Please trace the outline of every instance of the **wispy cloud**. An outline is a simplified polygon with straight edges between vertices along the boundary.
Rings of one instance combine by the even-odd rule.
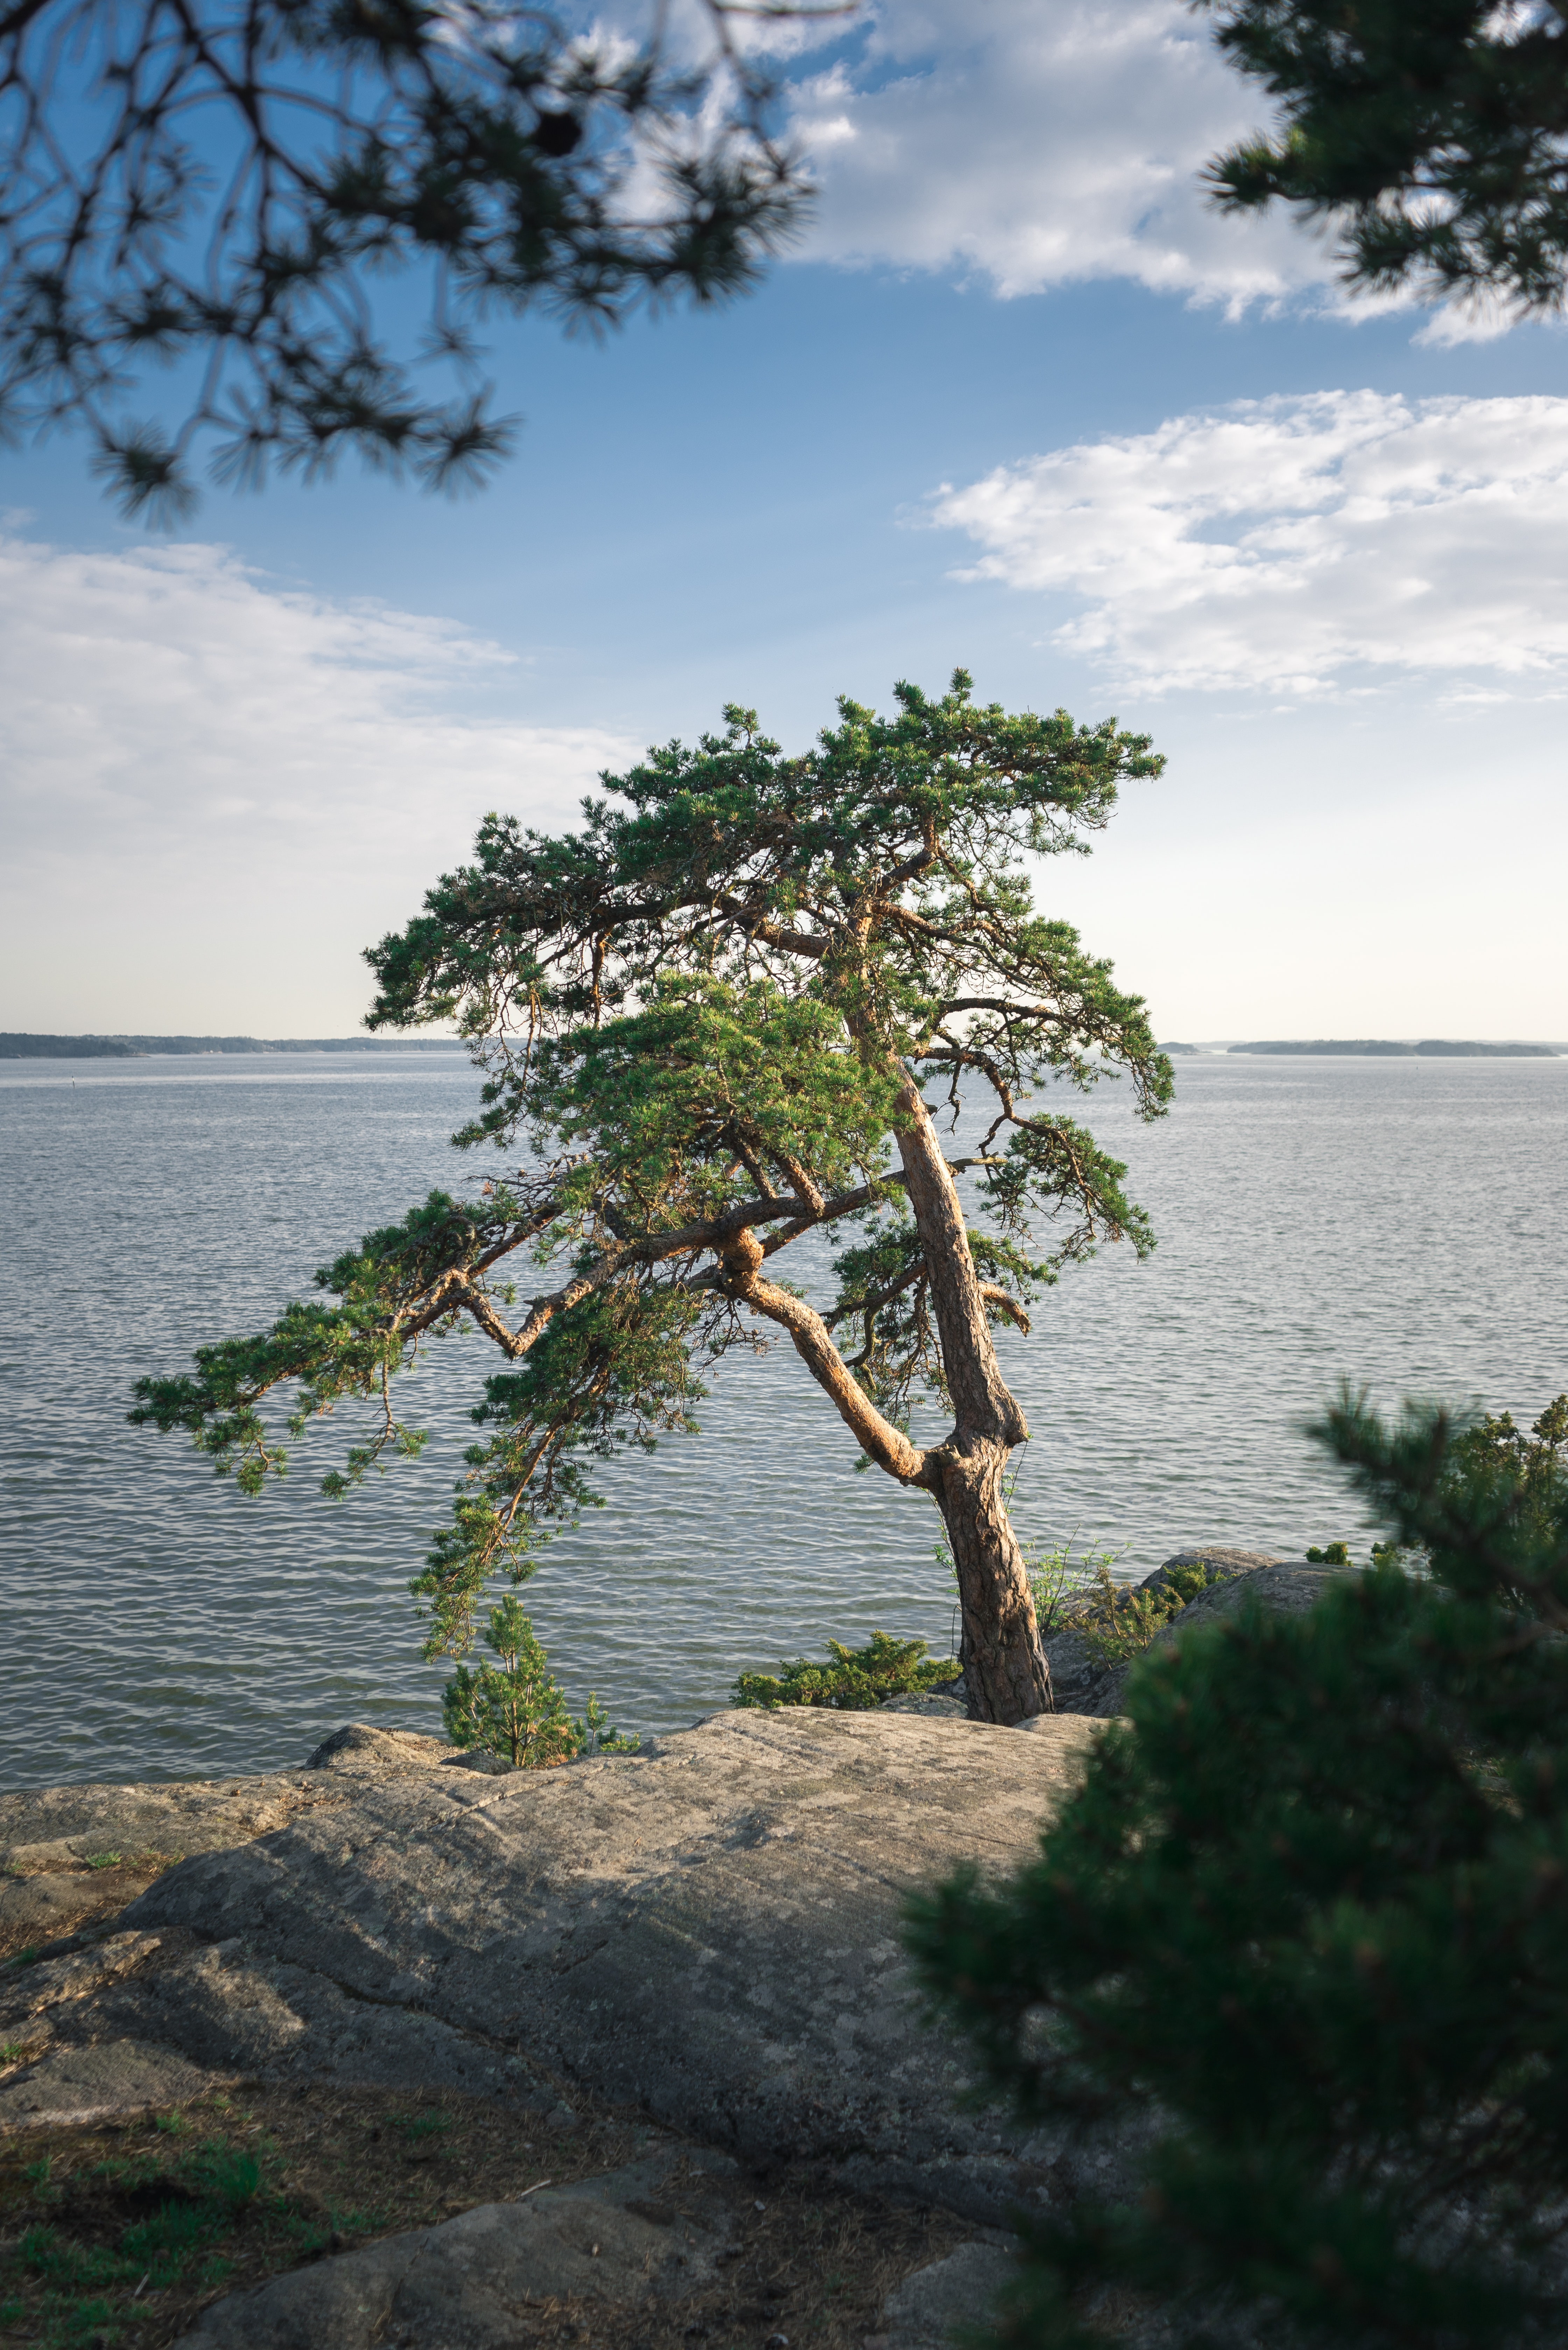
[[[9,1025],[140,1025],[193,1024],[192,958],[202,961],[203,1019],[285,1027],[278,1006],[297,1001],[307,1026],[357,1018],[366,990],[356,951],[389,921],[411,913],[434,874],[464,855],[477,817],[497,803],[546,826],[567,821],[601,767],[621,764],[635,746],[604,730],[543,728],[464,714],[463,702],[504,676],[513,656],[449,622],[368,604],[348,605],[283,588],[213,546],[84,554],[0,539],[0,711],[4,712]]]
[[[1334,273],[1322,247],[1287,219],[1226,220],[1205,203],[1197,177],[1210,154],[1266,119],[1266,103],[1219,59],[1208,26],[1180,0],[1056,1],[900,0],[872,11],[866,36],[826,71],[799,68],[791,91],[794,122],[818,169],[825,190],[818,225],[804,249],[812,257],[969,272],[1006,296],[1106,276],[1236,308],[1328,284]]]
[[[1415,402],[1371,392],[1328,391],[1176,417],[1151,432],[1076,445],[1000,468],[970,486],[944,486],[930,504],[934,522],[966,533],[985,553],[960,576],[1079,598],[1084,608],[1057,629],[1054,641],[1147,687],[1260,688],[1309,693],[1394,672],[1548,680],[1568,666],[1568,398],[1441,399]]]

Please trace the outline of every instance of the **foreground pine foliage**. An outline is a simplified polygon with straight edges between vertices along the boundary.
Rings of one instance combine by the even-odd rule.
[[[1148,2134],[1136,2195],[1085,2200],[1031,2225],[1025,2277],[1002,2331],[1016,2344],[1105,2344],[1085,2321],[1086,2288],[1115,2282],[1173,2308],[1177,2341],[1447,2345],[1562,2339],[1568,2311],[1556,2248],[1568,2210],[1568,1501],[1557,1406],[1526,1440],[1499,1421],[1459,1432],[1440,1411],[1413,1412],[1391,1430],[1347,1397],[1322,1431],[1423,1572],[1384,1561],[1295,1620],[1250,1612],[1150,1651],[1128,1680],[1129,1726],[1112,1729],[1035,1864],[1009,1885],[961,1875],[914,1907],[912,1942],[927,1989],[974,2039],[990,2076],[1029,2114]]]

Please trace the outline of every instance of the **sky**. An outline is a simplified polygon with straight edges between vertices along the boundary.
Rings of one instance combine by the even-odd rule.
[[[1162,1038],[1449,1035],[1568,1040],[1561,895],[1568,819],[1563,743],[1568,660],[1568,339],[1558,323],[1514,325],[1346,297],[1324,244],[1284,217],[1236,223],[1205,205],[1197,177],[1207,156],[1267,118],[1180,0],[890,0],[788,36],[786,105],[822,186],[812,227],[755,294],[715,312],[676,311],[595,344],[532,319],[491,336],[503,402],[524,416],[515,458],[480,497],[453,503],[347,470],[329,484],[213,493],[171,538],[119,520],[70,436],[0,455],[1,1029],[348,1035],[368,1002],[361,948],[407,919],[493,806],[559,829],[599,775],[743,702],[790,748],[804,747],[843,694],[885,707],[901,677],[939,691],[961,663],[984,700],[1119,723],[1152,736],[1166,772],[1130,788],[1091,857],[1043,867],[1038,894],[1149,1003]]]

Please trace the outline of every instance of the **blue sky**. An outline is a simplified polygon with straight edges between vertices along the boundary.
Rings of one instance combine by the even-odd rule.
[[[491,805],[562,824],[596,771],[743,701],[792,745],[830,717],[836,692],[882,702],[901,675],[937,687],[962,661],[983,696],[1141,727],[1170,755],[1167,776],[1133,791],[1091,859],[1044,872],[1041,895],[1150,999],[1162,1035],[1462,1034],[1568,1038],[1561,934],[1568,405],[1563,330],[1345,307],[1314,244],[1284,221],[1240,227],[1204,210],[1193,177],[1205,154],[1259,116],[1181,5],[892,0],[837,42],[791,59],[794,110],[825,186],[813,236],[753,297],[720,312],[641,322],[597,347],[532,322],[492,338],[504,400],[527,418],[514,461],[483,495],[454,505],[360,476],[208,501],[171,543],[116,521],[70,439],[0,459],[0,690],[10,841],[3,1026],[349,1034],[365,1001],[358,947],[408,913]]]

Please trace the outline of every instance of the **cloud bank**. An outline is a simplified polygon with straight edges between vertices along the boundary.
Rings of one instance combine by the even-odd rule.
[[[802,250],[809,258],[970,272],[1006,296],[1106,276],[1235,308],[1327,285],[1334,272],[1322,247],[1284,217],[1227,220],[1206,204],[1196,177],[1211,154],[1267,118],[1263,98],[1220,61],[1207,26],[1181,0],[1052,1],[899,0],[877,11],[853,54],[815,73],[798,68],[791,88],[794,126],[811,153],[824,189],[819,221]]]
[[[965,532],[985,553],[959,577],[1080,598],[1085,608],[1055,630],[1054,641],[1145,687],[1259,688],[1308,693],[1389,673],[1552,681],[1568,667],[1568,398],[1437,399],[1416,402],[1364,390],[1256,400],[1168,421],[1153,432],[1076,445],[1000,468],[968,487],[943,486],[929,507],[936,524]]]
[[[0,709],[5,711],[8,1026],[228,1027],[290,1033],[289,1003],[307,1034],[327,1018],[351,1029],[368,995],[357,949],[412,911],[437,872],[462,859],[483,810],[498,804],[545,826],[568,823],[600,767],[622,764],[634,746],[606,731],[533,727],[464,715],[462,702],[505,675],[512,656],[448,622],[369,605],[347,606],[277,587],[211,545],[106,554],[66,551],[0,537]]]

